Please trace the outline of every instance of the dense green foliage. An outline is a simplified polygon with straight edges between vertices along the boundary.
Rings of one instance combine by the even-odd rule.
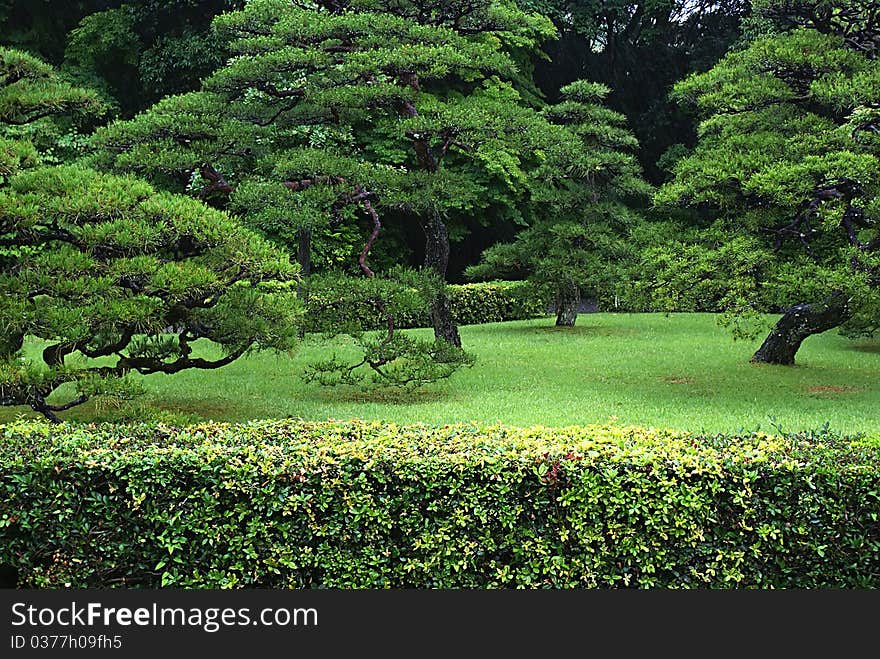
[[[213,23],[236,56],[204,81],[201,91],[166,100],[131,121],[114,123],[97,136],[97,166],[138,171],[164,184],[190,185],[192,191],[215,203],[230,202],[235,212],[274,239],[297,249],[301,265],[308,267],[308,234],[328,232],[357,217],[369,217],[370,225],[360,260],[361,272],[373,276],[366,259],[384,224],[415,224],[424,234],[424,267],[445,278],[449,259],[451,234],[462,233],[465,224],[487,217],[522,223],[522,207],[532,192],[548,185],[529,172],[555,168],[553,182],[583,165],[576,136],[553,126],[522,94],[522,76],[514,54],[533,49],[554,34],[551,22],[538,15],[525,13],[504,0],[447,3],[441,12],[424,0],[384,3],[354,1],[332,8],[293,5],[277,0],[255,0],[240,11],[222,14]],[[458,346],[460,341],[442,289],[431,303],[436,337]]]
[[[704,262],[721,242],[728,244],[730,266],[717,271],[719,278],[726,275],[736,261],[745,267],[729,288],[729,307],[737,312],[763,311],[769,298],[787,306],[795,304],[806,325],[791,333],[781,320],[776,333],[791,345],[779,363],[790,363],[801,340],[810,334],[836,327],[851,318],[864,329],[875,325],[878,314],[878,274],[880,270],[880,237],[877,230],[878,194],[880,190],[876,106],[880,69],[871,52],[862,50],[847,34],[800,28],[757,38],[743,50],[732,52],[710,71],[677,84],[675,94],[695,104],[703,118],[698,146],[674,165],[675,178],[658,192],[657,203],[713,209],[714,225],[696,235],[696,246],[681,247],[686,251],[705,253],[697,259]],[[674,262],[674,245],[659,247],[659,257]],[[661,268],[654,277],[667,282],[673,280]]]
[[[240,7],[244,0],[81,0],[58,2],[35,2],[31,0],[5,0],[0,6],[0,41],[38,56],[59,67],[81,84],[95,88],[120,113],[129,116],[165,95],[197,88],[200,79],[221,64],[228,55],[221,41],[211,32],[211,20],[218,13]]]
[[[300,306],[295,291],[296,270],[286,256],[253,233],[236,225],[224,214],[183,196],[156,192],[149,184],[133,178],[109,175],[82,168],[58,166],[17,173],[0,192],[0,324],[5,332],[0,343],[0,405],[27,405],[53,419],[57,413],[97,395],[120,395],[123,378],[130,372],[171,374],[187,368],[217,368],[253,349],[289,349],[295,341]],[[191,343],[203,337],[223,346],[224,355],[214,361],[193,357]],[[26,336],[49,342],[39,360],[28,359],[20,352]],[[48,403],[46,398],[67,382],[75,387],[63,403]],[[85,358],[112,358],[112,363],[84,364]]]
[[[15,565],[24,587],[55,587],[494,588],[508,587],[767,588],[877,587],[880,564],[880,461],[877,450],[828,435],[713,437],[634,428],[588,427],[518,429],[500,426],[399,426],[382,423],[313,423],[282,421],[237,426],[209,425],[179,429],[162,425],[65,427],[21,423],[0,428],[0,455],[5,468],[0,477],[0,564]]]
[[[93,91],[73,86],[65,80],[48,64],[22,51],[0,47],[0,186],[11,175],[23,168],[31,167],[53,158],[53,147],[59,147],[60,134],[64,128],[75,128],[78,121],[89,120],[104,112],[105,108]]]
[[[507,85],[493,84],[493,77],[511,77],[517,68],[504,51],[504,43],[528,45],[551,35],[548,22],[494,2],[477,3],[459,27],[453,16],[420,17],[418,2],[391,8],[353,2],[339,13],[264,1],[251,3],[246,10],[223,15],[214,22],[237,56],[205,81],[202,93],[169,99],[131,122],[113,125],[98,141],[122,168],[136,166],[149,177],[166,170],[187,179],[203,162],[210,162],[232,185],[254,167],[275,183],[309,181],[314,184],[343,186],[303,205],[320,208],[322,215],[359,185],[372,192],[391,208],[407,205],[417,213],[434,204],[444,213],[484,203],[487,179],[517,165],[504,153],[493,153],[504,144],[506,105],[518,101]],[[438,172],[421,170],[413,144],[436,150]],[[462,168],[469,161],[489,168],[481,177]],[[406,103],[428,106],[410,118],[400,105]],[[451,164],[439,172],[440,161]],[[277,220],[297,221],[294,216]]]
[[[876,379],[880,316],[880,3],[864,0],[78,0],[64,3],[0,0],[0,424],[0,486],[0,579],[11,573],[27,588],[880,588],[880,391]],[[721,311],[717,314],[597,314],[573,327],[587,295],[604,311]],[[715,335],[718,322],[734,326],[736,343]],[[800,344],[835,327],[858,342],[827,334]]]
[[[684,144],[691,145],[694,139],[693,116],[668,100],[669,87],[690,73],[705,71],[718,61],[739,37],[741,20],[749,15],[751,2],[747,0],[517,0],[519,6],[551,17],[559,32],[559,38],[546,44],[547,59],[535,59],[535,80],[548,99],[555,102],[562,87],[578,79],[584,79],[604,84],[612,90],[609,99],[610,106],[626,116],[640,144],[638,156],[649,180],[656,183],[665,179],[665,158]]]
[[[61,79],[53,68],[40,60],[21,51],[0,47],[0,123],[7,125],[23,125],[51,115],[57,115],[74,111],[83,112],[93,111],[100,107],[95,95],[89,91],[75,87]]]
[[[297,274],[287,258],[256,235],[236,225],[227,216],[185,197],[156,192],[149,184],[131,177],[110,176],[77,166],[37,167],[56,158],[52,151],[29,137],[58,138],[56,122],[75,116],[94,116],[104,109],[93,92],[69,85],[53,68],[26,53],[0,48],[0,328],[0,406],[27,406],[49,418],[96,397],[126,398],[134,392],[126,378],[130,371],[176,373],[187,368],[217,368],[256,348],[290,349],[295,339],[299,305],[291,286]],[[191,341],[213,339],[226,353],[216,361],[192,357]],[[21,352],[26,338],[47,342],[39,360]],[[46,400],[66,385],[65,401]],[[116,361],[85,365],[86,358],[108,358]]]
[[[544,113],[554,125],[563,126],[578,139],[549,152],[545,162],[534,174],[540,183],[533,194],[530,226],[517,234],[514,243],[499,243],[484,252],[481,262],[466,272],[472,278],[528,276],[533,283],[551,292],[557,306],[557,325],[574,326],[582,294],[599,295],[615,291],[626,272],[619,264],[633,261],[634,252],[626,240],[640,220],[624,203],[644,200],[652,190],[641,178],[641,172],[633,152],[638,144],[625,125],[625,118],[601,104],[609,90],[601,85],[578,80],[562,89],[562,103],[545,108]]]

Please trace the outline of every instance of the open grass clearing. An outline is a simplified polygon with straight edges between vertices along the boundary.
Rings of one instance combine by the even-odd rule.
[[[308,339],[296,355],[254,354],[216,371],[186,371],[173,376],[155,375],[145,378],[148,406],[196,420],[241,421],[256,418],[300,417],[313,420],[358,418],[437,424],[473,422],[556,426],[610,422],[711,432],[774,430],[774,423],[786,431],[820,428],[827,422],[834,431],[880,433],[880,341],[850,341],[832,332],[807,339],[798,355],[797,367],[754,365],[747,361],[761,341],[733,341],[711,314],[581,314],[574,329],[554,328],[552,318],[460,328],[465,347],[477,355],[477,364],[442,382],[414,392],[384,391],[372,393],[303,383],[300,376],[307,361],[352,349],[343,338],[331,346],[315,337]],[[104,420],[119,413],[87,404],[61,415],[69,420]],[[0,408],[0,422],[21,416],[37,417],[24,408]],[[210,353],[212,345],[200,347]]]

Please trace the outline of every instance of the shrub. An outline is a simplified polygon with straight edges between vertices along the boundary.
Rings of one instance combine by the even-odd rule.
[[[447,286],[454,320],[459,324],[464,325],[520,320],[547,315],[547,301],[535,286],[525,281],[495,281],[486,283],[456,284]],[[362,330],[384,329],[387,320],[384,315],[369,305],[361,305],[356,308],[348,307],[342,316],[333,301],[353,288],[358,289],[358,282],[367,278],[349,278],[343,287],[339,277],[328,277],[314,276],[309,280],[309,297],[306,320],[310,331],[321,331],[328,326],[341,325],[350,327],[354,320]],[[399,328],[431,327],[430,309],[428,304],[413,304],[419,301],[414,295],[406,294],[397,297],[414,299],[408,306],[399,306],[395,315],[395,325]]]
[[[548,429],[461,425],[434,427],[367,422],[308,422],[288,420],[254,422],[246,425],[208,424],[179,428],[162,425],[86,426],[19,423],[0,427],[0,565],[17,567],[20,587],[98,587],[443,588],[584,587],[761,588],[880,587],[880,489],[878,448],[826,435],[704,437],[651,429],[600,427]]]
[[[464,325],[521,320],[544,316],[548,314],[548,300],[539,290],[537,286],[525,281],[491,281],[487,282],[452,285],[448,287],[453,317],[457,323]]]

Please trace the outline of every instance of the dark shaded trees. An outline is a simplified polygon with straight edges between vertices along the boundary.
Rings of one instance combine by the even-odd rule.
[[[612,89],[608,99],[610,107],[625,115],[640,145],[638,156],[648,180],[656,183],[666,178],[663,163],[657,164],[667,150],[677,144],[693,145],[693,116],[668,101],[667,95],[673,84],[691,73],[705,71],[718,61],[740,36],[740,22],[750,13],[748,0],[518,0],[518,5],[550,16],[560,33],[559,39],[546,45],[549,60],[535,60],[535,76],[543,92],[555,103],[560,87],[580,78],[601,83]]]
[[[562,88],[562,102],[542,111],[553,127],[553,139],[542,164],[532,171],[531,224],[517,235],[514,242],[495,245],[484,252],[481,262],[467,271],[471,278],[524,277],[549,290],[556,303],[556,326],[574,326],[583,292],[595,294],[615,289],[624,272],[619,265],[634,258],[626,236],[641,219],[625,203],[641,199],[642,204],[651,195],[651,188],[643,181],[634,153],[638,144],[626,126],[626,118],[604,106],[609,90],[600,84],[578,81]]]

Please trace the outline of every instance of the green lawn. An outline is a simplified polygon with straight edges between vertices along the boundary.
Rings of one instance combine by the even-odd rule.
[[[795,367],[756,366],[747,361],[760,341],[734,342],[709,314],[601,314],[580,315],[575,329],[555,329],[550,318],[461,328],[463,343],[477,355],[477,364],[446,381],[415,393],[370,395],[304,384],[299,376],[304,363],[329,350],[309,339],[295,357],[260,353],[216,371],[191,371],[172,376],[158,375],[145,378],[151,404],[172,412],[217,420],[239,421],[259,417],[301,417],[314,420],[359,418],[440,424],[462,421],[551,426],[613,422],[701,431],[772,430],[771,417],[785,430],[816,429],[828,422],[832,429],[848,433],[880,431],[880,341],[852,342],[830,332],[807,340],[802,348]],[[100,418],[90,405],[63,414],[68,419]],[[0,408],[0,422],[27,413],[23,408]]]

